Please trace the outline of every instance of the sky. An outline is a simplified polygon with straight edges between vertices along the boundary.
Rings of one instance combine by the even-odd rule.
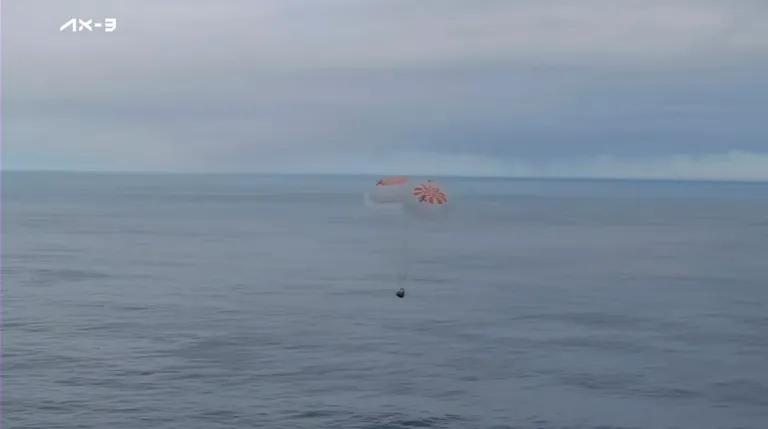
[[[761,0],[303,0],[6,0],[2,2],[3,164],[4,169],[58,170],[462,175],[477,176],[768,180],[768,2]],[[70,18],[118,19],[115,32],[59,32],[60,25]]]

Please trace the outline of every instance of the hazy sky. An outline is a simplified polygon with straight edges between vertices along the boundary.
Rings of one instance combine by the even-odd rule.
[[[768,1],[760,0],[605,0],[555,1],[533,0],[123,0],[5,0],[3,5],[3,165],[9,169],[147,170],[156,171],[401,173],[491,175],[768,179]],[[119,20],[116,32],[61,33],[58,27],[71,17]]]

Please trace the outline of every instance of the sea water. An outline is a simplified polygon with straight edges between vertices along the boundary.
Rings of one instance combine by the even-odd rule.
[[[372,213],[361,197],[376,179],[354,176],[169,175],[9,172],[2,175],[2,417],[5,428],[543,428],[742,428],[768,428],[768,185],[751,183],[527,180],[441,178],[454,210],[440,219],[403,222],[398,212]],[[403,300],[394,295],[400,286],[408,292]]]

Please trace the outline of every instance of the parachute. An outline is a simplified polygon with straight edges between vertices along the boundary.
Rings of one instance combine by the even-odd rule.
[[[395,176],[382,178],[376,182],[375,186],[365,194],[366,205],[371,208],[397,208],[402,209],[409,215],[422,218],[434,218],[446,211],[449,206],[449,197],[439,184],[432,180],[427,180],[421,183],[415,184],[406,176]]]
[[[386,210],[397,212],[401,210],[403,205],[407,198],[410,187],[409,179],[404,176],[398,176],[394,177],[385,177],[376,182],[375,186],[365,194],[365,204],[371,209],[382,211]]]
[[[369,195],[371,200],[377,203],[401,204],[404,200],[407,194],[409,186],[409,179],[404,176],[398,176],[394,177],[386,177],[379,180]]]
[[[445,214],[450,208],[450,198],[441,185],[431,179],[421,182],[413,181],[405,176],[382,177],[366,194],[364,199],[367,207],[375,213],[385,215],[388,225],[397,224],[393,227],[397,231],[395,239],[400,242],[398,248],[391,251],[396,252],[392,259],[397,259],[396,266],[396,286],[400,288],[396,294],[401,298],[405,295],[403,285],[407,283],[410,260],[410,240],[414,238],[411,232],[411,225],[416,222],[436,220]]]
[[[445,214],[449,210],[448,197],[439,184],[431,180],[427,180],[426,182],[416,185],[410,192],[404,206],[407,213],[413,217],[424,219],[436,219]]]

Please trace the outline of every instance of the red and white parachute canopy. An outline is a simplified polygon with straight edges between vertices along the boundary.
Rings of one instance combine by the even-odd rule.
[[[449,196],[437,182],[430,180],[422,182],[412,182],[408,177],[402,176],[383,177],[377,181],[373,188],[366,194],[366,201],[370,207],[390,207],[405,208],[407,213],[421,217],[425,216],[430,217],[440,214],[449,207]]]
[[[422,204],[442,205],[447,204],[448,200],[447,196],[440,186],[429,179],[426,183],[422,183],[416,186],[411,192],[412,196],[416,198]]]

